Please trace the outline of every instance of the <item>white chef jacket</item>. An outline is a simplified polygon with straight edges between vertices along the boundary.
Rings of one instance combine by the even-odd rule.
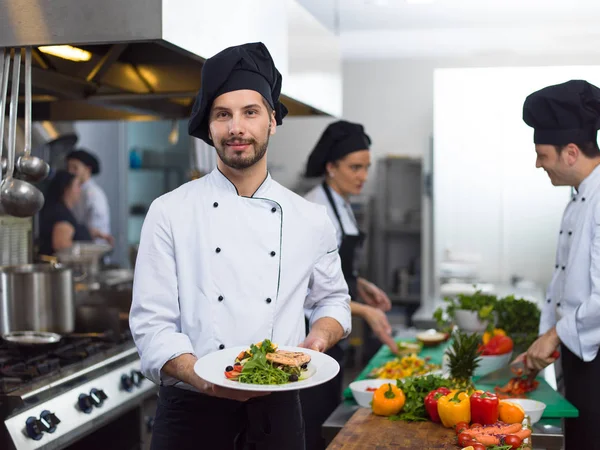
[[[330,189],[331,194],[341,220],[343,228],[346,234],[354,236],[359,234],[357,223],[349,202],[344,199],[341,195],[334,190]],[[338,249],[341,244],[342,238],[342,229],[333,209],[327,197],[322,184],[315,187],[305,194],[304,198],[314,203],[320,204],[325,206],[328,214],[336,230]]]
[[[102,189],[92,178],[81,185],[82,194],[80,200],[72,210],[78,222],[84,224],[91,229],[96,229],[106,234],[110,234],[110,211],[106,195]]]
[[[297,345],[305,339],[304,307],[312,309],[310,324],[323,317],[332,317],[342,325],[345,338],[351,331],[351,321],[348,288],[343,276],[333,228],[323,207],[308,202],[271,179],[269,174],[252,198],[239,196],[236,187],[217,168],[207,176],[190,182],[160,197],[153,202],[144,221],[135,269],[130,327],[140,355],[143,374],[157,384],[171,385],[179,382],[160,372],[166,362],[184,353],[194,353],[198,358],[223,348],[251,344],[267,338],[280,345]],[[178,387],[191,388],[181,383]]]
[[[580,185],[578,191],[572,198],[565,210],[560,229],[554,274],[547,292],[546,302],[542,308],[540,326],[540,334],[544,333],[554,326],[562,343],[585,362],[591,361],[595,358],[600,346],[600,193],[600,165]]]

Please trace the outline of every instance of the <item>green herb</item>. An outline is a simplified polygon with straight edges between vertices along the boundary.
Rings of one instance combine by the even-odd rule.
[[[428,376],[410,377],[397,380],[397,385],[403,392],[405,396],[405,404],[400,414],[390,417],[390,420],[417,421],[425,421],[429,419],[424,404],[424,400],[428,393],[441,387],[450,387],[450,381],[437,375],[426,375]]]
[[[473,294],[459,294],[455,297],[445,297],[444,300],[447,304],[445,308],[445,312],[451,322],[455,319],[455,310],[462,310],[477,311],[479,320],[488,321],[493,329],[493,313],[498,300],[496,296],[482,293],[482,291],[478,290]],[[446,321],[444,318],[444,308],[438,308],[434,313],[434,317],[441,329],[445,329]]]
[[[497,327],[503,329],[513,340],[516,354],[527,350],[532,343],[538,338],[540,315],[540,310],[536,304],[530,301],[523,299],[518,299],[513,296],[509,296],[504,298],[498,302],[495,308],[497,319]]]

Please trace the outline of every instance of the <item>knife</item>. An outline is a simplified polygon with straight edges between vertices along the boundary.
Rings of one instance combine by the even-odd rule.
[[[494,384],[497,382],[505,382],[510,379],[516,377],[526,376],[530,379],[535,378],[536,372],[532,371],[530,372],[526,365],[526,357],[524,359],[508,366],[505,366],[479,378],[477,383],[486,384]],[[551,354],[551,358],[556,360],[560,355],[559,351],[555,351]]]

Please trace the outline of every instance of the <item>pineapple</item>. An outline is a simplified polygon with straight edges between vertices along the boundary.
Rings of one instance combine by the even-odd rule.
[[[454,334],[453,343],[446,353],[448,357],[448,364],[450,372],[450,378],[454,388],[462,390],[473,390],[474,386],[471,379],[481,359],[478,350],[480,337],[476,333],[470,334],[457,330]]]

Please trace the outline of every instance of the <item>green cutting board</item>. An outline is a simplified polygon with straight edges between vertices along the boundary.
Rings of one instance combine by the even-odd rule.
[[[544,419],[573,418],[579,416],[578,410],[558,392],[551,387],[543,378],[538,377],[539,385],[536,390],[528,394],[528,398],[540,401],[547,405],[542,418]],[[368,378],[368,374],[374,369],[384,364],[395,357],[387,346],[382,346],[358,376],[355,381]],[[418,355],[423,358],[430,357],[432,363],[438,364],[442,365],[442,357],[449,343],[445,343],[435,347],[424,347]],[[478,389],[493,391],[495,385],[486,385],[477,383],[478,378],[474,378],[474,383]],[[354,402],[353,396],[349,387],[344,392],[344,399],[349,402]],[[509,379],[501,380],[501,385],[508,383]]]

